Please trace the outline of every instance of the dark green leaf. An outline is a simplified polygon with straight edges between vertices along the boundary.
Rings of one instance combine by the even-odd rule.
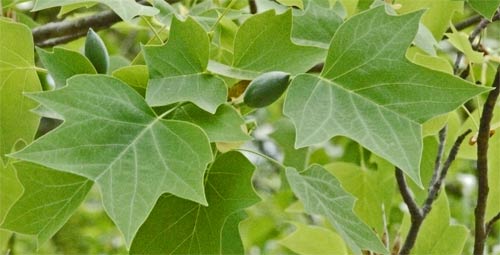
[[[241,240],[239,236],[238,225],[244,216],[243,209],[259,201],[251,184],[251,179],[254,167],[242,154],[233,151],[219,156],[210,168],[206,185],[206,192],[209,206],[205,207],[196,203],[169,195],[162,196],[151,213],[148,219],[140,229],[131,247],[131,253],[136,254],[244,254]]]
[[[68,79],[77,74],[95,74],[96,70],[90,61],[86,57],[75,51],[68,50],[63,48],[55,47],[51,53],[40,48],[37,48],[37,52],[43,65],[47,69],[54,80],[56,88],[65,87],[67,79]]]

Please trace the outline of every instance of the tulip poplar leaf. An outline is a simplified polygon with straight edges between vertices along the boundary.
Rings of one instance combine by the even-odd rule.
[[[361,13],[351,18],[340,27],[332,40],[322,73],[318,76],[310,74],[300,74],[292,81],[285,101],[284,112],[293,121],[297,131],[295,147],[302,147],[324,142],[332,137],[342,135],[350,138],[402,169],[417,183],[421,184],[419,173],[420,161],[422,153],[422,124],[433,117],[452,111],[471,98],[489,89],[477,86],[448,74],[426,68],[412,63],[404,57],[406,50],[413,40],[417,32],[422,11],[415,12],[399,16],[386,15],[383,5]]]
[[[64,121],[61,126],[40,138],[27,147],[10,156],[43,165],[47,167],[80,175],[96,182],[100,189],[105,210],[124,235],[128,247],[140,226],[149,214],[160,195],[168,193],[206,205],[206,201],[203,186],[203,178],[206,166],[212,159],[210,144],[205,134],[199,127],[186,122],[171,120],[165,120],[155,114],[140,95],[127,85],[119,80],[106,75],[78,75],[68,80],[68,86],[57,90],[29,95],[29,97],[39,102],[45,107],[63,117]]]
[[[292,12],[289,10],[281,14],[277,14],[272,10],[251,16],[241,25],[236,34],[234,41],[234,53],[232,67],[225,67],[224,65],[216,63],[211,63],[210,70],[217,73],[231,77],[235,74],[234,78],[250,76],[254,73],[273,71],[281,71],[293,74],[304,72],[308,70],[318,63],[322,61],[325,55],[325,50],[315,47],[298,45],[291,41],[292,31]]]
[[[10,162],[7,166],[0,165],[0,202],[1,200],[0,207],[0,223],[2,223],[5,217],[14,203],[19,199],[23,192],[23,187],[19,180],[17,176],[14,168]]]
[[[209,59],[209,46],[210,44],[208,34],[198,22],[191,18],[188,18],[183,22],[174,17],[172,24],[169,40],[166,45],[158,46],[148,46],[144,47],[145,58],[149,71],[150,78],[146,92],[146,100],[150,106],[159,106],[179,102],[188,101],[211,113],[215,113],[217,107],[225,102],[227,97],[227,89],[224,80],[206,72]]]
[[[47,69],[54,80],[56,88],[62,87],[66,85],[66,80],[77,74],[97,74],[96,70],[90,61],[84,56],[78,52],[69,50],[62,48],[57,47],[53,49],[53,52],[49,52],[44,50],[40,48],[37,48],[37,52],[40,59],[46,69]]]
[[[468,0],[469,5],[480,14],[486,18],[490,20],[491,20],[493,16],[500,6],[500,0]]]
[[[231,151],[218,157],[210,168],[206,185],[206,192],[209,206],[205,207],[199,204],[170,195],[162,196],[151,213],[148,219],[140,229],[131,247],[131,254],[244,254],[238,228],[239,223],[245,216],[243,209],[259,201],[258,197],[254,192],[251,181],[254,167],[240,152]]]
[[[464,254],[464,247],[469,235],[469,231],[466,226],[459,224],[455,224],[450,216],[450,206],[445,192],[442,192],[433,204],[433,208],[427,216],[421,226],[412,251],[413,254],[430,254],[435,255],[442,254],[457,255]],[[410,221],[409,215],[405,215],[403,226],[401,230],[403,234],[402,238],[406,238]]]
[[[338,180],[330,173],[319,165],[313,165],[301,173],[293,168],[286,168],[286,174],[287,178],[294,193],[303,204],[306,212],[312,214],[319,214],[325,216],[328,221],[333,225],[335,229],[355,254],[361,254],[361,250],[370,250],[379,253],[387,254],[388,253],[384,246],[373,231],[362,221],[353,212],[355,197],[345,191]]]
[[[244,125],[244,121],[240,114],[232,107],[226,104],[219,106],[215,114],[208,113],[193,105],[187,105],[179,108],[173,115],[173,119],[188,121],[200,126],[207,134],[211,142],[230,142],[245,141],[250,139],[250,136],[243,132],[242,126]]]
[[[298,222],[292,222],[296,229],[289,235],[279,241],[280,244],[301,255],[335,254],[348,254],[347,248],[345,247],[345,243],[338,234],[327,228],[318,226],[308,225]]]
[[[24,192],[17,202],[13,205],[6,217],[1,227],[7,229],[20,233],[31,235],[36,235],[38,248],[47,241],[59,230],[75,211],[85,198],[93,184],[89,179],[77,175],[53,170],[36,164],[24,162],[14,164],[19,179],[24,188]]]
[[[37,11],[49,8],[61,6],[65,6],[77,4],[82,4],[90,2],[95,2],[103,4],[107,6],[113,10],[121,18],[128,21],[135,17],[139,15],[146,16],[152,16],[157,14],[158,10],[150,6],[140,4],[133,0],[94,0],[90,1],[86,0],[60,0],[56,1],[50,0],[36,0],[32,11]]]
[[[292,31],[292,37],[293,41],[301,45],[312,46],[327,49],[334,34],[343,21],[341,17],[336,14],[331,8],[326,8],[320,5],[313,0],[309,0],[304,11],[298,10],[294,11]]]
[[[40,117],[29,111],[38,104],[22,95],[26,92],[33,92],[41,90],[41,86],[35,69],[33,45],[33,40],[30,29],[26,26],[0,17],[0,29],[1,33],[0,40],[0,164],[7,165],[7,159],[4,155],[11,152],[17,142],[21,140],[27,143],[31,142],[37,130]]]

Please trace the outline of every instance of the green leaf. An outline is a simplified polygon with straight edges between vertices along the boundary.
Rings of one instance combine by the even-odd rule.
[[[88,31],[85,42],[84,52],[86,57],[88,58],[95,68],[98,73],[105,74],[107,73],[110,62],[108,52],[105,45],[103,41],[96,32],[94,32],[91,27]]]
[[[213,115],[204,111],[193,105],[187,105],[182,107],[175,111],[173,119],[188,121],[200,126],[207,134],[211,142],[230,142],[245,141],[251,138],[243,131],[242,126],[244,125],[244,121],[240,114],[231,106],[224,104],[222,104]]]
[[[310,0],[307,5],[304,11],[296,10],[293,14],[292,38],[294,42],[301,45],[312,46],[328,49],[331,40],[335,32],[343,21],[331,8],[326,8],[318,4],[314,0]]]
[[[357,199],[354,208],[354,212],[373,229],[380,235],[384,232],[385,225],[384,218],[388,217],[384,214],[384,207],[387,214],[391,207],[393,191],[395,190],[395,181],[393,172],[386,169],[373,170],[369,169],[363,169],[356,165],[349,163],[337,162],[325,166],[325,168],[337,178],[346,191],[354,195]]]
[[[129,66],[122,67],[112,72],[112,76],[113,76],[121,80],[131,86],[142,95],[144,95],[146,90],[147,84],[149,79],[149,75],[148,71],[147,66],[143,65],[133,65]]]
[[[425,219],[421,227],[414,246],[412,250],[412,254],[420,254],[439,255],[443,254],[456,255],[461,255],[468,236],[468,229],[464,226],[451,224],[449,205],[447,197],[445,192],[442,192],[433,205],[432,210]],[[408,229],[402,229],[400,233],[406,233],[402,236],[402,240],[404,240]],[[409,222],[409,216],[406,214],[406,221],[404,225],[408,228]]]
[[[114,78],[103,75],[78,75],[68,80],[68,86],[58,90],[35,94],[29,96],[63,117],[65,121],[61,126],[42,137],[21,151],[11,155],[14,157],[43,165],[52,168],[84,176],[96,182],[100,189],[106,211],[122,232],[128,245],[162,193],[168,193],[206,205],[203,184],[203,178],[206,166],[212,159],[211,149],[205,133],[198,127],[186,122],[165,120],[158,116],[147,106],[142,97],[126,84]]]
[[[355,215],[352,210],[355,202],[355,198],[344,190],[337,179],[322,167],[318,165],[313,165],[300,174],[293,168],[286,168],[286,174],[291,187],[295,194],[303,204],[307,213],[324,215],[352,250],[356,254],[360,254],[362,250],[369,250],[381,253],[387,254],[388,252],[372,230]]]
[[[72,174],[57,171],[38,165],[24,162],[14,164],[17,171],[18,177],[24,188],[24,192],[20,198],[13,206],[7,215],[1,227],[7,229],[20,233],[38,236],[37,237],[38,248],[47,241],[59,230],[75,211],[85,198],[93,184],[93,182],[86,178]]]
[[[59,18],[63,18],[65,14],[68,14],[72,12],[81,8],[90,8],[98,3],[94,2],[90,2],[86,1],[81,3],[72,4],[61,6],[60,10],[57,16]]]
[[[140,15],[145,16],[152,16],[158,13],[158,9],[148,6],[142,5],[137,3],[133,0],[94,0],[90,1],[86,0],[61,0],[57,1],[49,0],[36,0],[33,7],[32,11],[37,11],[49,8],[60,6],[65,6],[69,5],[86,3],[91,2],[95,2],[100,3],[106,5],[112,9],[118,15],[124,20],[129,21],[136,16]]]
[[[167,2],[163,0],[153,0],[153,6],[159,10],[158,14],[154,17],[160,22],[168,27],[170,27],[172,22],[173,17],[177,14],[179,14],[177,10]]]
[[[347,249],[344,242],[340,236],[332,231],[324,227],[307,225],[299,222],[293,222],[296,228],[294,232],[279,241],[279,243],[296,253],[302,255],[334,254],[348,254]]]
[[[305,8],[304,7],[303,5],[304,5],[302,0],[277,0],[277,2],[283,5],[293,7],[293,6],[297,7],[301,9]]]
[[[414,39],[414,44],[423,51],[427,54],[431,56],[436,56],[436,51],[435,47],[438,47],[438,42],[434,38],[432,34],[426,26],[420,23],[419,26],[417,33]]]
[[[206,185],[207,199],[209,203],[208,207],[169,195],[162,196],[151,213],[148,219],[140,229],[131,247],[131,254],[244,254],[238,228],[238,224],[244,217],[243,209],[259,201],[253,189],[251,182],[254,166],[241,154],[235,151],[220,155],[210,168]]]
[[[15,169],[13,168],[11,163],[4,166],[0,163],[0,202],[1,200],[0,207],[0,223],[2,223],[5,217],[11,208],[14,203],[19,199],[23,192],[23,188],[21,184],[16,175]]]
[[[500,130],[496,130],[497,133],[495,137],[490,138],[489,147],[489,157],[488,161],[489,169],[488,173],[489,187],[489,193],[487,203],[486,214],[485,212],[486,219],[490,219],[500,212],[500,203],[497,201],[500,201],[500,157],[497,156],[500,155]],[[498,108],[497,106],[497,117],[498,115]]]
[[[211,113],[215,113],[217,107],[225,102],[227,97],[227,89],[223,80],[210,74],[206,73],[209,56],[209,38],[203,27],[192,18],[188,18],[183,22],[176,18],[172,20],[172,25],[169,40],[167,44],[162,46],[145,46],[144,50],[146,62],[149,69],[150,78],[146,94],[146,100],[150,106],[159,106],[184,101],[189,101],[195,104],[201,108]]]
[[[496,11],[500,6],[500,0],[468,0],[469,5],[480,14],[486,18],[490,20],[491,20],[494,15]]]
[[[75,51],[69,50],[63,48],[55,47],[51,53],[40,48],[37,48],[37,52],[44,67],[47,69],[54,80],[56,88],[65,87],[67,79],[68,79],[77,74],[95,74],[96,70],[90,61],[86,57],[79,53]]]
[[[451,64],[445,57],[437,56],[431,56],[424,54],[416,47],[413,47],[407,50],[406,56],[409,60],[416,64],[420,65],[427,68],[443,72],[450,74],[453,74],[453,68]]]
[[[446,33],[444,34],[448,37],[449,41],[455,48],[464,53],[464,54],[470,62],[477,63],[481,63],[484,61],[483,58],[483,53],[478,52],[474,50],[473,49],[471,43],[469,42],[468,35],[464,32],[460,32],[458,31],[452,26],[453,33]]]
[[[232,66],[226,69],[233,69],[253,72],[281,71],[293,74],[304,72],[323,60],[325,52],[325,50],[314,47],[296,45],[291,41],[292,25],[292,12],[289,10],[282,14],[278,15],[271,10],[253,16],[247,19],[240,27],[236,35],[234,43],[234,54]],[[218,70],[209,66],[209,71],[218,72]],[[230,76],[229,72],[220,74]]]
[[[422,147],[422,137],[421,124],[433,117],[453,110],[472,97],[489,89],[475,86],[451,75],[428,69],[412,63],[404,57],[406,49],[412,41],[417,31],[421,12],[417,12],[401,16],[391,16],[386,14],[383,6],[367,11],[353,17],[343,24],[335,34],[321,76],[306,74],[299,75],[291,82],[284,106],[284,114],[291,118],[297,129],[296,147],[302,147],[326,141],[334,136],[342,135],[350,138],[404,170],[415,182],[420,184],[419,169]]]
[[[416,10],[425,9],[425,13],[423,15],[421,20],[423,25],[430,30],[436,40],[440,41],[443,35],[449,27],[455,12],[463,12],[464,2],[455,0],[441,0],[437,1],[431,0],[421,0],[417,1],[409,0],[396,0],[394,4],[400,4],[401,8],[397,12],[402,14],[415,11]]]
[[[1,33],[0,42],[0,165],[7,165],[7,160],[4,155],[11,152],[15,144],[20,140],[26,143],[31,142],[37,130],[39,122],[39,117],[35,114],[28,111],[36,107],[36,103],[22,95],[26,92],[41,91],[41,86],[35,68],[33,46],[33,41],[30,29],[24,25],[16,23],[4,18],[0,18],[0,29]]]

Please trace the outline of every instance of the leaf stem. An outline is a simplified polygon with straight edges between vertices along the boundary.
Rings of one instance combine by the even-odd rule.
[[[48,70],[43,68],[37,67],[36,66],[34,67],[35,71],[42,73],[48,73]]]
[[[236,149],[232,149],[235,151],[239,151],[252,153],[266,159],[279,167],[279,168],[284,170],[286,167],[282,164],[276,160],[272,158],[271,157],[256,151],[245,149],[240,148]]]
[[[476,128],[477,131],[479,129],[479,125],[478,123],[472,114],[469,110],[465,105],[462,105],[461,107],[466,113],[473,123],[475,128]]]
[[[142,16],[141,15],[141,19],[146,22],[146,23],[150,29],[154,34],[157,39],[162,43],[163,43],[163,41],[160,36],[158,32],[156,31],[151,23],[148,19]]]
[[[210,29],[210,32],[213,32],[220,21],[229,11],[232,6],[238,1],[236,0],[231,0],[231,1],[228,5],[224,10],[224,12],[220,15],[216,21]]]

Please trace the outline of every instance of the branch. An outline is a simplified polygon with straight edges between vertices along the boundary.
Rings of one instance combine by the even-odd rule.
[[[402,170],[396,167],[396,171],[395,172],[398,185],[399,189],[404,201],[408,208],[410,213],[411,219],[411,226],[403,246],[401,249],[399,254],[404,255],[409,255],[410,251],[414,245],[421,225],[423,221],[423,215],[420,209],[415,201],[407,184]]]
[[[98,14],[73,20],[57,22],[53,22],[43,25],[32,30],[33,37],[36,45],[40,47],[47,47],[77,39],[86,35],[89,28],[92,28],[97,31],[107,28],[122,20],[117,14],[110,10],[99,13]],[[59,39],[64,38],[66,39]]]
[[[402,196],[405,203],[408,207],[410,214],[415,217],[420,218],[422,215],[419,207],[414,199],[412,194],[407,184],[403,173],[401,169],[400,168],[396,168],[395,175],[396,173],[396,178],[398,185],[400,191]]]
[[[111,27],[115,23],[122,21],[120,17],[111,10],[105,11],[89,16],[73,20],[68,20],[57,22],[51,22],[33,29],[32,32],[35,44],[40,47],[49,47],[75,40],[86,35],[89,28],[91,28],[95,31],[97,31]],[[148,5],[148,2],[144,0],[138,0],[138,4]],[[174,3],[180,0],[168,0],[167,3]]]
[[[436,157],[434,171],[427,197],[424,202],[421,210],[416,203],[405,181],[403,173],[399,168],[396,168],[396,177],[398,185],[404,201],[407,205],[409,209],[411,218],[411,226],[402,248],[399,254],[404,255],[408,255],[413,247],[417,238],[419,230],[425,218],[431,210],[433,203],[437,197],[443,182],[452,163],[455,159],[461,145],[466,137],[472,131],[469,129],[457,138],[445,162],[441,168],[441,160],[443,153],[446,136],[446,126],[439,131],[439,138],[438,153]]]
[[[254,0],[248,0],[248,3],[251,15],[252,14],[256,14],[258,10],[257,8],[256,1]]]
[[[436,199],[441,188],[443,182],[452,163],[455,159],[460,147],[467,135],[473,131],[469,129],[457,138],[440,172],[439,177],[431,185],[429,190],[428,195],[423,205],[422,210],[424,218],[432,209],[432,204]],[[441,147],[441,142],[440,145]]]
[[[485,103],[484,103],[477,140],[477,173],[478,183],[477,204],[475,210],[475,230],[474,251],[474,255],[482,255],[484,249],[485,241],[487,237],[487,226],[485,226],[485,214],[489,189],[488,184],[488,149],[490,134],[490,125],[493,115],[495,105],[500,93],[500,67],[499,65],[493,84],[494,89],[489,93]]]
[[[453,25],[458,31],[462,30],[475,24],[480,22],[482,18],[480,15],[474,15],[460,22]],[[452,32],[452,28],[448,28],[446,32],[448,33]]]

